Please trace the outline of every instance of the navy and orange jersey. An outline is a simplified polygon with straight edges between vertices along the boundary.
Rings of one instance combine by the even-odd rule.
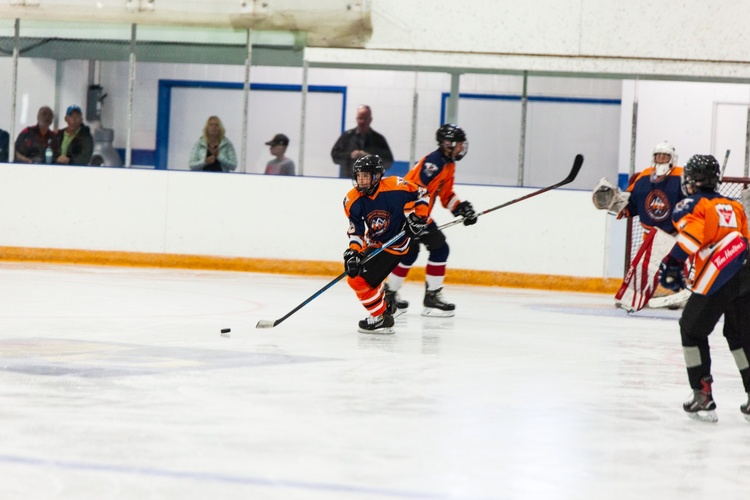
[[[715,192],[699,192],[680,201],[675,208],[672,217],[673,223],[678,232],[676,245],[669,254],[679,261],[685,261],[689,256],[693,256],[693,270],[690,277],[693,283],[693,292],[709,295],[715,291],[737,272],[744,262],[747,248],[747,241],[750,237],[746,215],[740,203]]]
[[[638,216],[642,225],[647,229],[657,227],[672,235],[676,231],[672,223],[672,212],[677,203],[685,197],[681,187],[682,167],[674,166],[669,174],[661,178],[656,182],[652,181],[653,167],[647,168],[638,175],[635,180],[628,186],[627,191],[631,193],[628,203],[617,218]]]
[[[444,156],[438,149],[420,160],[405,176],[405,179],[416,183],[424,187],[428,190],[430,198],[429,209],[428,214],[431,214],[436,198],[439,197],[443,206],[452,212],[460,201],[453,191],[454,178],[455,172],[455,162],[451,159]]]
[[[378,247],[398,234],[403,228],[408,213],[415,212],[418,216],[427,219],[429,206],[429,196],[425,188],[398,176],[382,178],[374,195],[367,195],[360,192],[355,188],[349,191],[344,201],[344,210],[350,222],[347,233],[350,239],[349,247],[361,252],[367,247]],[[408,251],[410,239],[406,235],[384,250],[392,254],[401,255]]]

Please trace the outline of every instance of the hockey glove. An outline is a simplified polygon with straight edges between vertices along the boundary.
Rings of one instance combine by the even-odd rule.
[[[344,265],[346,274],[350,277],[353,278],[359,275],[361,271],[361,257],[360,253],[353,249],[347,249],[343,255]]]
[[[412,211],[407,217],[404,229],[407,235],[412,238],[418,240],[420,235],[423,234],[427,226],[427,220],[418,216]]]
[[[660,265],[659,272],[659,283],[665,288],[677,292],[687,287],[685,278],[683,272],[684,264],[671,256],[667,256]]]
[[[470,202],[466,201],[461,201],[456,207],[453,212],[452,212],[454,216],[460,216],[464,218],[463,224],[467,226],[477,223],[477,216]]]

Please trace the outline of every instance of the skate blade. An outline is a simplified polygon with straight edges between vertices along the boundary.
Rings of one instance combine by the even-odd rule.
[[[750,414],[745,414],[743,413],[744,418],[749,422],[750,422]]]
[[[408,309],[404,308],[402,309],[396,309],[392,316],[395,319],[403,315],[407,312]]]
[[[687,415],[692,419],[698,421],[709,422],[713,423],[718,422],[718,417],[715,410],[704,411],[691,412]]]
[[[424,308],[421,315],[427,317],[442,317],[446,318],[455,316],[455,311],[445,311],[440,309],[434,308]]]
[[[395,329],[392,327],[386,327],[388,328],[383,328],[375,330],[368,330],[360,328],[357,329],[359,333],[379,335],[390,335],[395,333]]]

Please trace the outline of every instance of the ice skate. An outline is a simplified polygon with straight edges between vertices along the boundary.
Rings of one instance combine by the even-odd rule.
[[[372,334],[391,334],[395,333],[394,326],[394,320],[392,315],[387,312],[382,315],[374,317],[370,316],[365,319],[360,321],[359,324],[358,332]]]
[[[691,419],[708,422],[718,422],[718,417],[715,412],[716,406],[712,396],[711,390],[712,376],[701,378],[701,389],[693,391],[692,398],[683,404],[683,408]]]
[[[424,307],[422,314],[423,316],[436,317],[453,317],[455,314],[455,304],[449,303],[444,300],[441,293],[442,291],[442,287],[432,291],[426,291],[423,303]]]
[[[748,394],[747,392],[748,400],[748,401],[744,404],[740,406],[741,413],[742,413],[745,419],[749,422],[750,422],[750,391]]]
[[[405,313],[408,310],[409,302],[401,298],[397,291],[391,291],[387,283],[385,283],[385,298],[389,313],[391,313],[394,319]]]

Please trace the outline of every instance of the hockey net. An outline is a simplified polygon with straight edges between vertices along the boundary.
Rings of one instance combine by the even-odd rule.
[[[629,264],[643,241],[644,231],[640,223],[639,217],[628,218],[627,227],[626,256],[625,271],[626,273]],[[741,202],[741,192],[750,186],[750,178],[746,177],[725,177],[719,187],[719,192],[727,197]],[[653,297],[659,297],[672,294],[669,290],[663,289],[660,285],[655,292]]]

